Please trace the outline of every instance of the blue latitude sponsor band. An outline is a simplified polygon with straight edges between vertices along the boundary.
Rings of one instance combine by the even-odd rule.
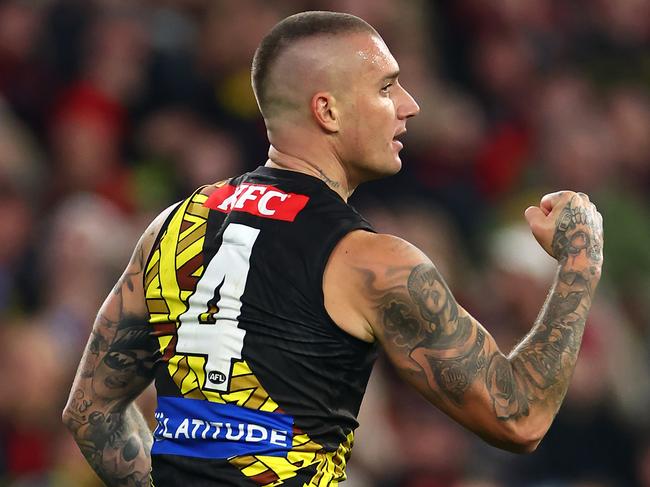
[[[166,454],[204,458],[225,459],[241,455],[259,455],[284,456],[291,448],[293,437],[293,417],[283,414],[258,411],[230,404],[221,404],[202,400],[174,397],[159,397],[155,416],[158,424],[153,434],[154,440],[152,451],[153,455]]]

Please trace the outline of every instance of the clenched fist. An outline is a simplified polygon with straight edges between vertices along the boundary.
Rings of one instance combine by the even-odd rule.
[[[570,191],[561,191],[545,195],[541,200],[539,207],[532,206],[526,209],[525,216],[533,234],[542,247],[561,264],[564,277],[570,279],[580,276],[586,279],[599,278],[602,264],[603,234],[602,217],[587,195]]]

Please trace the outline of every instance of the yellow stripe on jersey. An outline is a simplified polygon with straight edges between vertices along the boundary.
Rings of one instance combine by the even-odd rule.
[[[316,465],[316,474],[302,487],[318,487],[335,486],[346,479],[345,468],[353,443],[353,433],[351,432],[335,452],[325,452],[320,445],[309,439],[308,435],[294,435],[292,449],[286,457],[265,456],[261,455],[236,457],[230,460],[230,463],[239,468],[242,473],[263,487],[272,487],[281,485],[287,480],[296,476],[300,470]]]
[[[205,383],[205,357],[179,354],[175,350],[175,336],[179,323],[179,317],[188,310],[188,301],[205,269],[202,255],[209,211],[203,204],[209,197],[199,191],[183,202],[175,212],[147,263],[144,281],[146,301],[149,313],[149,321],[156,329],[161,353],[167,362],[167,372],[184,397],[240,406],[259,411],[274,412],[280,408],[262,386],[245,361],[233,361],[228,392],[221,393],[204,389]],[[242,474],[259,484],[268,487],[280,485],[285,481],[296,476],[300,470],[316,465],[316,475],[304,486],[313,487],[334,486],[346,478],[344,472],[354,436],[350,434],[335,452],[327,452],[306,434],[296,433],[293,438],[292,449],[286,457],[266,456],[243,456],[231,458],[229,462],[240,470]]]

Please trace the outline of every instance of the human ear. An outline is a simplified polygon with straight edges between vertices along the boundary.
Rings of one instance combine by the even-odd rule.
[[[321,92],[314,94],[311,100],[311,111],[314,118],[321,128],[322,128],[329,133],[335,133],[339,131],[340,125],[339,113],[336,107],[336,100],[332,94],[327,92]]]

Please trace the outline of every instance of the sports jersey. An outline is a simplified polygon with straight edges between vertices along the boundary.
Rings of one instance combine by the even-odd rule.
[[[144,282],[149,321],[163,357],[154,377],[158,398],[152,455],[152,484],[158,486],[258,485],[317,486],[335,485],[345,478],[345,466],[352,447],[356,418],[376,354],[376,346],[357,339],[339,329],[325,310],[322,287],[323,273],[330,254],[341,238],[354,229],[372,230],[371,225],[320,179],[301,173],[260,166],[253,172],[200,189],[174,209],[163,226],[145,266]]]

